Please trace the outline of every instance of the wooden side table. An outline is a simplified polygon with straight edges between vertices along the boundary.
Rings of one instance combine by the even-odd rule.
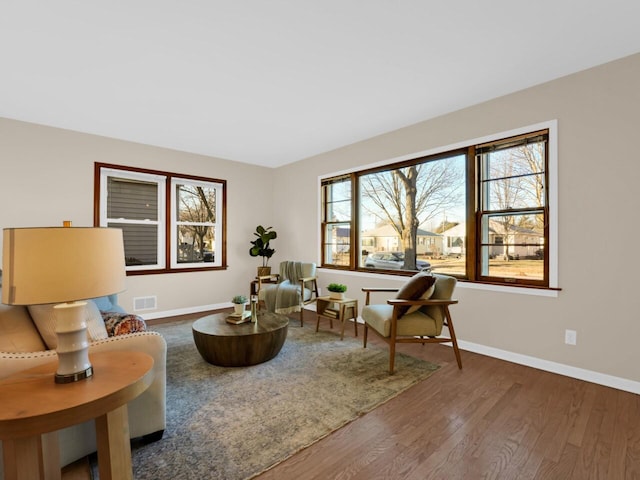
[[[0,379],[0,438],[3,442],[4,480],[51,479],[60,480],[61,473],[57,430],[95,418],[98,455],[99,473],[102,480],[128,480],[133,479],[128,421],[127,403],[135,398],[148,388],[153,379],[153,359],[150,355],[140,352],[113,351],[89,355],[95,372],[89,379],[65,384],[54,383],[57,360]]]
[[[250,284],[250,295],[257,295],[262,285],[267,284],[277,284],[279,281],[279,274],[273,274],[265,276],[257,276]]]
[[[330,327],[333,328],[333,319],[338,319],[341,323],[341,339],[343,339],[346,320],[354,319],[355,336],[357,336],[358,301],[355,299],[345,298],[341,300],[334,299],[329,296],[321,296],[316,299],[316,310],[317,316],[316,333],[319,329],[320,316],[330,319]]]

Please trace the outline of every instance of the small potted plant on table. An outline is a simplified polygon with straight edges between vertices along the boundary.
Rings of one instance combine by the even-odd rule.
[[[344,293],[347,289],[347,285],[336,283],[330,283],[327,288],[330,293],[329,295],[331,299],[338,300],[343,300],[345,297]]]
[[[247,302],[247,297],[243,295],[237,295],[232,298],[232,302],[234,305],[234,313],[237,315],[242,315],[245,309],[245,305]]]

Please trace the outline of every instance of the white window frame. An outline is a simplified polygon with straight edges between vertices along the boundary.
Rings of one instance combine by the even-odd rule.
[[[223,185],[216,182],[207,182],[178,177],[172,177],[171,182],[170,208],[171,214],[170,236],[172,248],[170,253],[171,269],[197,268],[202,267],[202,263],[178,263],[177,255],[178,251],[176,247],[178,242],[177,235],[177,226],[182,225],[194,225],[209,226],[214,228],[215,250],[214,262],[208,262],[205,266],[222,266],[222,258],[222,223],[220,220],[222,217],[222,191]],[[215,190],[216,194],[215,213],[216,222],[182,222],[177,219],[177,194],[175,196],[176,186],[180,184],[201,187]]]
[[[102,227],[107,227],[109,223],[133,224],[146,225],[157,225],[157,255],[158,263],[149,265],[131,265],[126,267],[126,271],[151,270],[161,270],[166,268],[165,259],[166,244],[165,241],[165,223],[166,213],[165,209],[166,201],[166,176],[109,168],[101,168],[100,175],[100,200],[99,225]],[[158,219],[133,220],[121,218],[107,218],[107,201],[108,193],[107,182],[110,177],[141,181],[151,183],[156,183],[158,195],[157,199],[158,211]]]

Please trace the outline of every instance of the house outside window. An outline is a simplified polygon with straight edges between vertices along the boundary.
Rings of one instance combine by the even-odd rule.
[[[224,222],[226,182],[222,180],[197,177],[97,163],[95,168],[96,202],[94,208],[96,225],[123,229],[126,269],[129,274],[156,273],[222,268],[226,266],[226,243],[224,237]]]
[[[465,281],[544,288],[555,287],[555,279],[550,282],[549,251],[550,240],[555,237],[549,226],[549,131],[556,123],[550,122],[547,128],[519,131],[516,135],[494,136],[489,141],[456,146],[452,149],[414,158],[405,158],[387,165],[322,179],[323,211],[332,208],[327,193],[338,181],[342,187],[341,197],[351,199],[349,214],[342,217],[341,228],[350,226],[355,254],[339,264],[335,262],[335,247],[329,242],[323,242],[322,267],[410,276],[428,261],[433,272],[453,275]],[[400,253],[400,268],[384,268],[374,261],[367,261],[368,255],[388,251]],[[321,226],[324,232],[331,228],[332,223],[325,217]]]

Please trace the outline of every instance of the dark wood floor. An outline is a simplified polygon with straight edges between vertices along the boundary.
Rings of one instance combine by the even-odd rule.
[[[640,479],[640,396],[463,351],[463,370],[459,372],[451,348],[440,345],[400,345],[400,351],[440,364],[441,368],[432,376],[376,409],[300,452],[256,478],[260,480],[307,479],[416,479],[577,479]],[[305,321],[315,320],[313,313],[308,313]],[[345,334],[353,335],[353,329],[347,328]],[[321,329],[329,326],[321,321]]]

